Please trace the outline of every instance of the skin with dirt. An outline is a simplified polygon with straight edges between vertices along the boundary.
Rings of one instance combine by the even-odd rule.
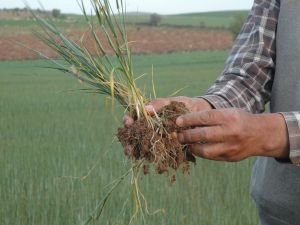
[[[185,173],[189,173],[190,166],[190,162],[195,162],[195,158],[189,151],[188,146],[181,144],[178,140],[176,134],[180,129],[176,124],[176,118],[188,112],[188,110],[183,103],[177,102],[171,102],[171,104],[164,107],[152,118],[156,123],[152,127],[144,117],[137,120],[135,122],[130,128],[119,128],[117,136],[123,147],[126,155],[131,159],[137,161],[144,160],[144,172],[146,175],[149,171],[149,165],[154,164],[156,168],[157,173],[161,174],[171,172],[180,169]]]

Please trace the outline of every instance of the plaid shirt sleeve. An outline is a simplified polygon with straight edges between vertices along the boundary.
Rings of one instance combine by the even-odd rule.
[[[237,38],[226,63],[225,68],[221,75],[214,84],[202,98],[206,99],[209,102],[216,108],[228,108],[233,107],[240,108],[253,113],[260,113],[265,111],[265,104],[270,101],[271,90],[274,77],[276,54],[276,30],[280,6],[280,0],[255,0],[252,8],[246,22]],[[289,113],[282,113],[285,119],[288,128],[290,145],[290,158],[293,163],[300,166],[300,112],[291,112]]]

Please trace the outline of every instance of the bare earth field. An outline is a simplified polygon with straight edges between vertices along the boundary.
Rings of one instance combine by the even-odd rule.
[[[3,20],[19,20],[30,19],[32,17],[30,13],[25,11],[11,12],[13,11],[5,11],[1,10],[0,13],[0,19]]]
[[[229,49],[232,45],[232,41],[233,39],[231,33],[227,31],[213,30],[206,30],[194,28],[183,28],[161,27],[150,27],[147,26],[143,27],[134,27],[130,28],[128,34],[133,52],[138,54],[159,53],[184,52],[191,51],[222,50]],[[31,48],[39,51],[50,57],[56,57],[55,53],[52,51],[27,30],[16,30],[16,28],[2,29],[0,33],[0,60],[11,60],[32,59],[41,58],[37,54],[30,50]],[[93,51],[95,43],[92,42],[88,34],[84,34],[83,42],[87,45],[89,50],[94,53]],[[80,40],[84,33],[83,31],[69,31],[68,34],[75,40]],[[28,48],[23,47],[16,42],[19,42],[26,45]],[[100,38],[103,35],[99,34]]]

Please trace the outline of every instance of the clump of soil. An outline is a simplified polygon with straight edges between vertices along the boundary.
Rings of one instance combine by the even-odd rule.
[[[145,160],[144,169],[146,175],[149,171],[149,165],[154,164],[158,173],[161,174],[173,170],[181,169],[185,173],[189,173],[190,162],[195,162],[195,158],[189,151],[188,146],[181,144],[178,140],[176,134],[180,129],[176,124],[177,117],[188,112],[188,110],[183,103],[177,102],[171,102],[171,104],[166,106],[159,111],[156,116],[152,117],[153,122],[151,126],[147,120],[143,117],[135,121],[135,123],[129,128],[119,128],[117,136],[123,147],[126,155],[133,160]]]

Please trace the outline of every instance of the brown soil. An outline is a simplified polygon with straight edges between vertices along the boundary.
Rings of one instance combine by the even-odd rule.
[[[195,162],[195,158],[189,151],[188,146],[182,145],[178,140],[175,134],[181,129],[175,123],[177,117],[189,112],[183,103],[175,102],[171,102],[171,104],[164,107],[161,111],[157,113],[157,117],[152,118],[155,122],[153,127],[151,127],[145,118],[138,119],[130,128],[119,128],[118,133],[118,138],[124,148],[125,154],[131,159],[136,161],[143,160],[145,161],[144,168],[144,172],[146,175],[149,171],[149,165],[154,164],[158,173],[160,174],[180,169],[185,173],[189,173],[190,161]],[[171,178],[174,182],[174,177]]]
[[[193,28],[152,27],[131,27],[128,31],[129,40],[131,43],[133,53],[141,54],[156,53],[184,52],[187,51],[214,50],[222,50],[229,49],[232,44],[232,36],[228,31],[204,30]],[[34,49],[39,51],[50,57],[57,57],[57,54],[45,45],[38,39],[31,34],[29,30],[23,29],[4,28],[0,33],[0,60],[36,59],[41,57],[29,49]],[[95,53],[95,43],[91,39],[90,35],[85,32],[85,40],[84,42],[92,53]],[[84,33],[83,31],[75,31],[74,29],[66,31],[73,40],[80,40]],[[21,43],[27,46],[29,50],[19,45],[17,42]],[[99,33],[99,37],[103,37],[103,34]],[[108,46],[108,43],[104,42],[104,46]]]
[[[32,14],[28,11],[23,9],[13,10],[1,10],[0,8],[0,19],[3,20],[13,20],[17,21],[26,20],[32,20]],[[41,12],[35,11],[35,13],[42,17],[48,16],[48,17],[52,16],[52,12],[50,11],[39,11]]]
[[[32,17],[32,16],[29,12],[21,11],[6,11],[0,10],[0,19],[3,20],[13,20],[18,21],[26,19],[31,19]]]

